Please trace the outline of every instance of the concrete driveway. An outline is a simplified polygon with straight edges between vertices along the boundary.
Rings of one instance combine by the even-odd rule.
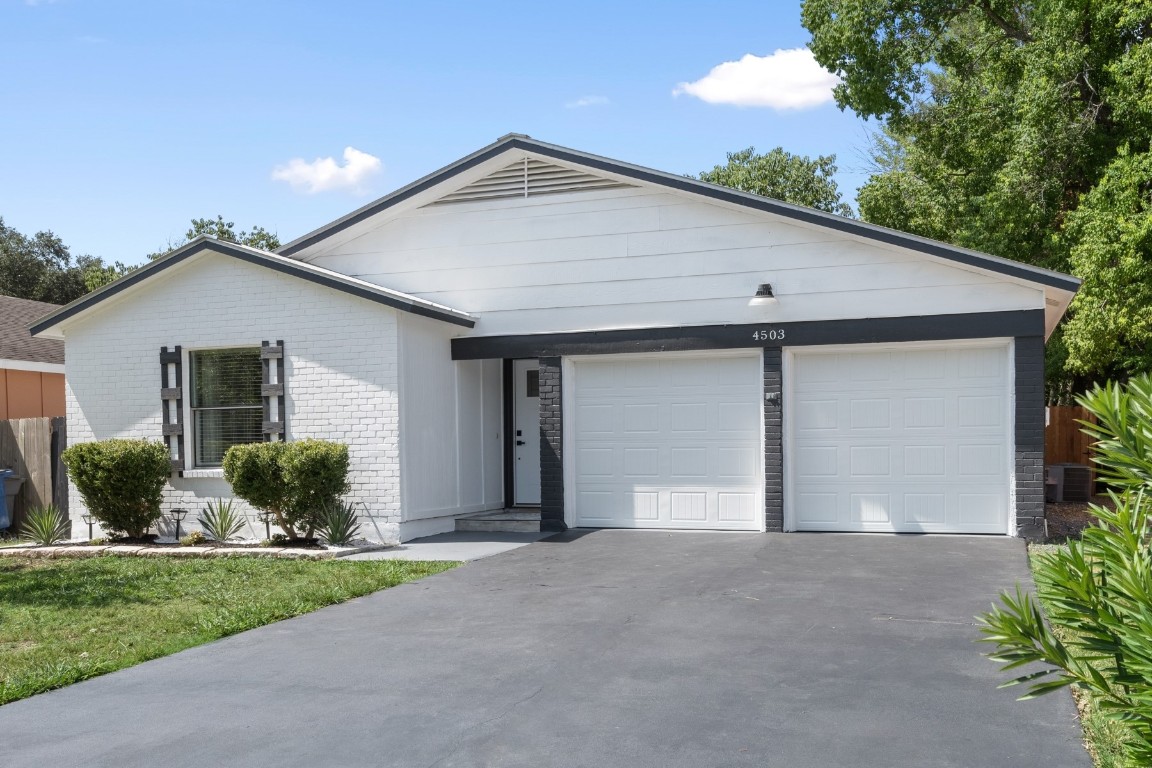
[[[0,743],[5,767],[28,766],[513,766],[676,767],[747,766],[792,768],[1089,767],[1068,693],[1019,704],[1013,691],[996,691],[997,667],[981,657],[972,617],[989,605],[998,590],[1027,578],[1023,543],[999,538],[598,531],[569,533],[413,583],[0,708]]]

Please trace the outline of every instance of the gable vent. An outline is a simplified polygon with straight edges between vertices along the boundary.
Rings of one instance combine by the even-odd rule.
[[[598,189],[622,188],[632,186],[621,182],[529,158],[525,158],[510,165],[435,201],[431,205],[483,200],[513,198]]]

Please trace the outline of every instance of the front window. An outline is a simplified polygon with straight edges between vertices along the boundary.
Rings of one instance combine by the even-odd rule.
[[[263,441],[262,367],[259,347],[200,351],[190,353],[192,394],[191,403],[196,467],[219,467],[225,453],[229,446]]]

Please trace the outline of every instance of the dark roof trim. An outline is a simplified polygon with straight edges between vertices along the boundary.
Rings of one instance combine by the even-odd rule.
[[[465,313],[304,263],[259,250],[201,235],[182,247],[77,300],[42,318],[30,326],[30,332],[34,336],[149,278],[206,250],[225,255],[400,310],[467,328],[475,327],[475,319]]]
[[[1071,292],[1078,291],[1081,281],[1075,277],[982,253],[813,209],[794,205],[737,190],[537,141],[521,134],[510,134],[491,145],[282,247],[277,253],[286,256],[292,255],[509,150],[517,149],[635,179],[813,224],[967,265]]]
[[[814,321],[643,328],[515,335],[458,337],[451,340],[452,360],[542,357],[724,349],[798,347],[825,345],[883,343],[1037,336],[1044,336],[1044,310],[1011,310],[995,312]],[[756,343],[753,332],[768,327],[781,332],[780,338]]]

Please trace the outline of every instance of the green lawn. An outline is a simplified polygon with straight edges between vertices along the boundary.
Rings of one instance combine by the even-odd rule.
[[[458,563],[394,561],[317,561],[240,558],[193,560],[132,557],[97,557],[84,559],[34,560],[11,558],[0,559],[0,705],[12,701],[169,654],[196,645],[450,569]]]
[[[1080,714],[1086,745],[1094,761],[1095,768],[1122,768],[1126,765],[1125,754],[1126,729],[1123,724],[1103,717],[1099,712],[1093,696],[1090,692],[1073,687],[1073,692]],[[1033,566],[1038,555],[1046,551],[1051,551],[1064,545],[1033,545],[1028,549]],[[1053,632],[1062,641],[1066,641],[1072,636],[1069,631],[1053,624]]]

